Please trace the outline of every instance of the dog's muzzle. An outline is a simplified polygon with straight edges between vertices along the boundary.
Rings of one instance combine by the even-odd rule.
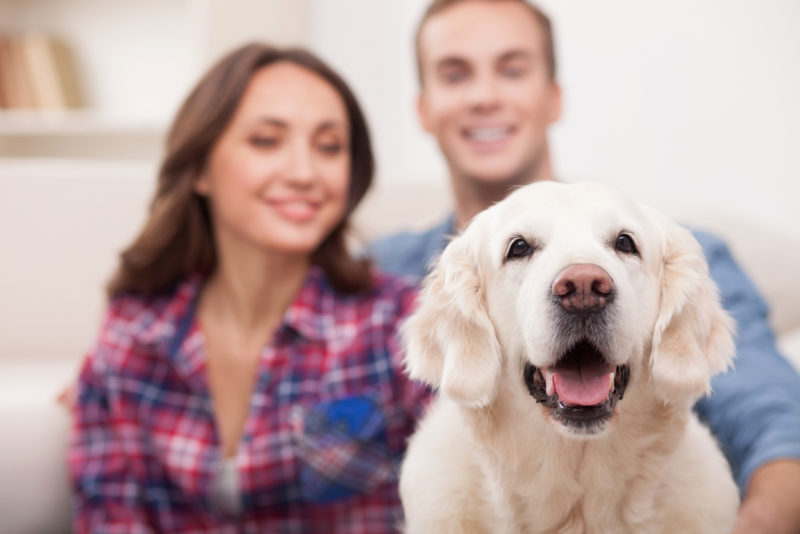
[[[564,353],[559,355],[554,365],[540,368],[527,363],[524,370],[525,382],[532,396],[540,403],[549,408],[553,419],[571,429],[587,434],[599,432],[606,421],[613,417],[615,403],[622,399],[630,374],[628,366],[614,366],[598,347],[605,346],[608,333],[607,324],[613,311],[609,309],[615,295],[613,281],[605,270],[594,264],[574,264],[566,267],[556,276],[551,289],[553,301],[557,306],[556,314],[560,337],[565,340],[575,340]]]

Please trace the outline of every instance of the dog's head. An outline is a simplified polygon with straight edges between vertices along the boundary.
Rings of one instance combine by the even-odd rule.
[[[639,381],[663,402],[691,401],[709,390],[711,377],[729,366],[733,349],[730,320],[721,307],[700,247],[690,233],[654,210],[636,204],[616,190],[600,184],[561,184],[550,182],[526,186],[477,216],[464,232],[446,247],[436,266],[424,283],[419,308],[404,326],[408,374],[439,388],[441,393],[466,406],[477,408],[491,405],[500,388],[519,388],[543,406],[560,429],[572,435],[598,435],[612,419],[630,381]]]

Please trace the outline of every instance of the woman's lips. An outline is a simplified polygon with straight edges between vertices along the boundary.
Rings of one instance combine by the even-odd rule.
[[[309,221],[315,216],[320,206],[320,202],[294,199],[286,200],[277,200],[273,199],[266,202],[282,217],[291,221],[300,223]]]

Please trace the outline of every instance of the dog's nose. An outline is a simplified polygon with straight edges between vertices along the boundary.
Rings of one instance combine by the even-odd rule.
[[[569,313],[586,313],[599,311],[607,304],[613,293],[613,282],[607,272],[599,266],[592,264],[574,264],[566,267],[557,275],[553,283],[552,292],[563,308]]]

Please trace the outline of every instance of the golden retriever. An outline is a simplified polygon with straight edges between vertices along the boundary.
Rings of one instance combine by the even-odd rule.
[[[635,203],[613,188],[594,183],[570,184],[547,182],[525,186],[480,214],[446,247],[432,273],[425,279],[418,308],[403,327],[409,376],[438,388],[438,395],[411,440],[401,471],[400,490],[408,533],[723,533],[732,531],[738,507],[738,492],[726,461],[712,437],[690,409],[699,396],[710,392],[710,378],[732,364],[732,321],[722,308],[700,247],[691,234],[655,210]]]

